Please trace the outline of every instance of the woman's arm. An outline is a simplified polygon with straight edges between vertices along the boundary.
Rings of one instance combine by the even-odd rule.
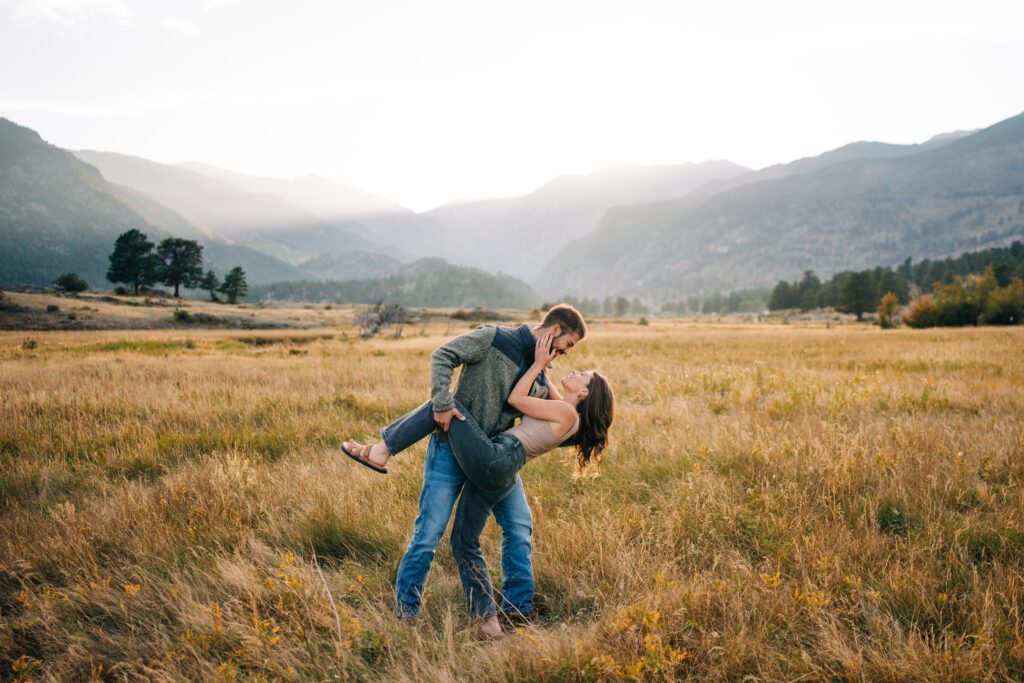
[[[564,430],[568,430],[575,420],[575,410],[564,401],[543,399],[529,396],[530,389],[539,375],[556,354],[551,348],[552,336],[546,335],[538,340],[535,352],[535,361],[517,383],[510,394],[508,402],[512,407],[533,418],[557,423]]]
[[[556,387],[556,382],[551,381],[551,377],[548,377],[547,386],[548,391],[547,394],[547,400],[556,400],[561,401],[563,397],[560,392]]]

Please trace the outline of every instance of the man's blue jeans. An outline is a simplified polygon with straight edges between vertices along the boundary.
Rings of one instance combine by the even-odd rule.
[[[398,569],[396,584],[396,611],[399,617],[416,616],[420,610],[424,586],[437,546],[445,531],[456,501],[466,480],[454,457],[448,442],[431,434],[424,466],[424,477],[413,534]],[[502,596],[499,603],[504,611],[533,612],[534,585],[531,552],[532,514],[529,508],[521,479],[517,477],[515,487],[493,508],[493,514],[502,531]]]

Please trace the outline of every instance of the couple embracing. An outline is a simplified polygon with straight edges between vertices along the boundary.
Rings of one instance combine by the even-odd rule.
[[[502,636],[499,613],[512,622],[532,621],[536,616],[531,548],[532,516],[518,471],[530,460],[561,445],[573,445],[580,467],[599,461],[613,416],[613,396],[608,382],[595,371],[571,372],[555,386],[544,373],[553,358],[569,353],[586,335],[585,321],[573,307],[562,304],[549,309],[540,325],[512,327],[483,325],[438,347],[431,356],[431,400],[382,429],[380,442],[366,445],[350,439],[341,447],[348,456],[377,472],[386,473],[389,458],[429,435],[419,507],[413,534],[398,569],[396,584],[396,611],[398,618],[411,619],[419,615],[425,581],[438,544],[458,499],[450,541],[472,620],[477,621],[481,636],[493,638]],[[502,530],[502,589],[498,605],[480,547],[480,536],[491,513]],[[452,395],[451,382],[455,367],[462,367],[456,390]]]

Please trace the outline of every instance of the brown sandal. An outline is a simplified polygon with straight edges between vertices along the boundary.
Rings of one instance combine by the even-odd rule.
[[[369,460],[369,450],[372,449],[373,444],[368,444],[363,446],[365,455],[360,455],[349,450],[343,442],[340,449],[349,457],[359,463],[381,474],[387,474],[388,472],[387,468],[381,467]]]

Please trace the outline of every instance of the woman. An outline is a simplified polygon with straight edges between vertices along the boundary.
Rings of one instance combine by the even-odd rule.
[[[481,635],[490,638],[500,637],[502,633],[487,567],[480,550],[479,539],[491,510],[514,486],[518,471],[528,460],[550,451],[575,435],[578,464],[582,467],[598,460],[607,443],[607,433],[613,417],[613,395],[607,381],[596,372],[574,372],[561,379],[564,396],[549,383],[549,400],[529,396],[530,387],[556,354],[551,348],[552,336],[544,335],[537,342],[533,363],[513,388],[507,402],[525,415],[519,424],[493,438],[488,437],[460,404],[456,408],[467,418],[452,421],[448,433],[454,456],[468,480],[461,494],[452,531],[451,543],[467,598],[467,607],[472,618],[480,620]],[[341,448],[350,457],[371,468],[384,472],[391,454],[383,443],[364,445],[349,439]],[[427,402],[386,428],[385,432],[400,425],[403,430],[416,430],[426,436],[435,429],[431,404]]]

